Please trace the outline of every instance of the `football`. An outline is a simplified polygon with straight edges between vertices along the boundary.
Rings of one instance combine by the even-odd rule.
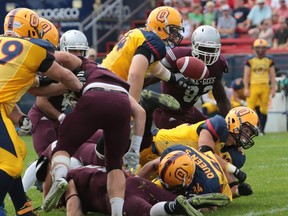
[[[207,67],[201,60],[191,56],[186,56],[178,59],[176,63],[179,70],[183,75],[192,79],[196,80],[200,80],[209,76],[209,71]]]

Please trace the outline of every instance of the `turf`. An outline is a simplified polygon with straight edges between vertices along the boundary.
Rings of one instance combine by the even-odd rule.
[[[255,145],[250,149],[246,151],[247,159],[243,169],[248,175],[246,182],[252,186],[253,192],[251,196],[237,198],[229,205],[220,209],[213,213],[206,213],[203,215],[224,216],[264,216],[268,215],[281,216],[288,216],[288,176],[286,170],[288,167],[288,133],[269,133],[264,136],[258,137],[255,140]],[[31,137],[28,136],[23,138],[27,144],[28,152],[25,162],[25,166],[36,159],[36,155],[33,150],[33,147],[31,143]],[[35,207],[41,206],[42,202],[42,195],[34,187],[28,191],[28,195],[33,201]],[[64,209],[60,210],[54,210],[48,213],[40,212],[40,215],[62,216],[66,215]],[[15,215],[12,204],[8,196],[5,202],[8,215]],[[103,215],[94,213],[88,215]]]

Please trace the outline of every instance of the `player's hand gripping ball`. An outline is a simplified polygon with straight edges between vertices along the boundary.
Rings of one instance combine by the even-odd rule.
[[[179,70],[183,75],[192,79],[196,80],[200,80],[209,76],[209,71],[207,67],[201,60],[191,56],[186,56],[178,59],[176,63]]]

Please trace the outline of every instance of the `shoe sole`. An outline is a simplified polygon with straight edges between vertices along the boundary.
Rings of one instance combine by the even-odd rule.
[[[197,210],[190,204],[189,203],[185,197],[181,195],[177,197],[176,202],[178,202],[179,206],[181,206],[182,210],[181,208],[182,212],[181,213],[186,215],[187,216],[202,216],[203,214]]]
[[[176,110],[180,109],[180,105],[178,101],[173,97],[169,95],[165,94],[159,94],[155,92],[147,90],[143,90],[141,94],[142,97],[146,99],[150,99],[159,102],[164,108],[173,109],[171,110]]]
[[[191,204],[194,206],[204,205],[219,206],[224,206],[230,203],[230,198],[225,195],[221,193],[211,193],[209,194],[197,195],[193,197],[189,200],[190,204]]]
[[[54,194],[50,194],[50,190],[49,192],[45,198],[44,201],[42,208],[42,210],[46,212],[50,211],[56,206],[59,201],[59,200],[64,193],[68,187],[68,183],[66,182],[60,182]]]

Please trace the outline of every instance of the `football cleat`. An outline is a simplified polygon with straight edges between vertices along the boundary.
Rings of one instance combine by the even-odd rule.
[[[22,208],[17,211],[16,216],[39,216],[39,215],[33,207],[32,205],[32,201],[30,200],[28,200],[23,206]]]
[[[207,193],[209,194],[195,195],[187,200],[193,206],[199,208],[207,207],[212,206],[224,206],[229,204],[230,202],[230,201],[229,197],[224,194],[220,193]]]
[[[253,192],[253,191],[250,185],[246,183],[242,183],[238,185],[238,192],[240,196],[248,196],[252,194]]]
[[[184,196],[180,195],[176,198],[175,203],[176,201],[176,209],[177,213],[178,211],[182,214],[188,216],[202,216],[203,214],[194,208],[188,201]]]
[[[44,199],[43,205],[42,207],[43,211],[47,212],[52,210],[57,204],[62,195],[64,194],[68,186],[68,182],[63,178],[57,179],[59,180],[54,181],[49,191],[49,192]]]
[[[144,89],[141,93],[141,100],[142,98],[141,104],[144,108],[145,110],[148,109],[149,111],[153,111],[159,107],[172,110],[176,110],[180,109],[180,105],[178,101],[172,96],[167,94],[161,94],[154,92],[150,90]]]

